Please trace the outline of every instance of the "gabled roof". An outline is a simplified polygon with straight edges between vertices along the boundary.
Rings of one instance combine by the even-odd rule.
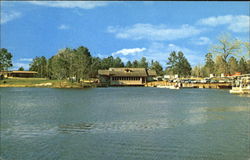
[[[157,76],[157,74],[155,70],[147,70],[148,74],[148,76]]]
[[[143,77],[152,76],[156,76],[156,74],[155,70],[147,70],[144,68],[109,68],[109,70],[98,70],[98,74],[100,75],[107,76],[113,76],[130,77]]]

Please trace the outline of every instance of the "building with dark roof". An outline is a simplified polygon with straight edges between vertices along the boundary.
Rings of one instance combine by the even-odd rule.
[[[107,70],[98,70],[98,74],[100,82],[100,83],[109,85],[114,86],[138,86],[143,85],[148,81],[152,80],[153,79],[151,78],[156,76],[156,71],[143,68],[110,68]]]
[[[11,77],[21,77],[26,78],[35,77],[35,75],[39,72],[31,71],[0,71],[0,75],[2,75],[6,78]]]

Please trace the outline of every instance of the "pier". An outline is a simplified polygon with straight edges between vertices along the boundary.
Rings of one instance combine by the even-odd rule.
[[[144,85],[148,87],[165,86],[177,86],[177,85],[183,88],[208,88],[223,89],[227,88],[231,89],[232,88],[232,84],[230,83],[185,83],[175,82],[159,81],[155,81],[153,82],[149,82]]]

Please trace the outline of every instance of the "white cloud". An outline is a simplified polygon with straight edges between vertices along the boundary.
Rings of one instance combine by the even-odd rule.
[[[30,62],[34,59],[30,58],[20,58],[19,61],[25,61]]]
[[[207,45],[212,43],[210,39],[207,37],[199,37],[198,39],[194,39],[192,40],[194,44],[199,45]]]
[[[224,16],[210,17],[198,20],[198,24],[210,26],[215,27],[221,25],[228,25],[228,29],[234,32],[249,32],[250,21],[250,17],[246,15],[240,15],[236,16],[230,15],[226,15]]]
[[[140,40],[144,39],[158,41],[168,40],[172,40],[186,38],[191,36],[196,35],[202,32],[202,30],[189,25],[183,25],[178,28],[170,28],[164,25],[141,24],[135,24],[135,25],[127,27],[111,26],[109,26],[107,30],[110,33],[114,33],[117,38],[126,39]]]
[[[199,55],[197,51],[194,51],[190,49],[183,47],[178,46],[174,44],[168,44],[157,42],[153,42],[140,54],[123,54],[117,55],[117,54],[114,56],[118,56],[124,61],[122,62],[127,62],[128,60],[132,61],[136,60],[140,60],[142,57],[146,57],[147,61],[150,62],[152,61],[150,60],[156,60],[162,64],[164,68],[165,66],[166,68],[167,57],[168,59],[169,55],[172,51],[177,51],[175,52],[181,51],[183,52],[186,58],[187,58],[191,65],[195,65],[203,62],[203,58]]]
[[[98,7],[105,6],[110,2],[98,1],[94,1],[96,2],[90,1],[44,1],[46,2],[40,1],[31,1],[33,2],[28,2],[35,5],[47,6],[48,7],[66,8],[73,8],[88,9],[92,9]]]
[[[15,19],[20,17],[21,15],[21,13],[19,12],[13,11],[7,12],[1,11],[1,24],[3,24]]]
[[[134,54],[142,52],[146,50],[146,48],[133,48],[129,49],[124,49],[117,51],[113,53],[112,52],[112,56],[119,55],[125,55],[123,56],[130,55],[136,55]]]
[[[62,24],[57,28],[61,30],[66,30],[70,28],[68,25]]]

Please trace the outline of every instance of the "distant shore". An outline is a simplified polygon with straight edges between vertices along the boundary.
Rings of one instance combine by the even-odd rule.
[[[89,88],[96,87],[96,85],[95,84],[87,83],[82,82],[82,83],[71,82],[66,80],[51,80],[44,78],[8,78],[10,79],[6,79],[0,80],[0,88],[3,87],[28,87],[47,88]]]
[[[107,86],[91,82],[81,82],[79,83],[75,82],[71,82],[67,80],[52,80],[44,78],[10,78],[6,79],[0,80],[0,88],[3,87],[26,87],[45,88],[88,88],[103,87],[107,87]],[[182,85],[179,87],[184,88],[205,88],[224,89],[231,89],[231,84],[227,83],[220,83],[206,84],[202,83],[198,84],[184,84],[186,83],[179,84],[171,82],[163,81],[152,81],[154,82],[149,82],[144,85],[146,87],[168,86],[171,86]]]

